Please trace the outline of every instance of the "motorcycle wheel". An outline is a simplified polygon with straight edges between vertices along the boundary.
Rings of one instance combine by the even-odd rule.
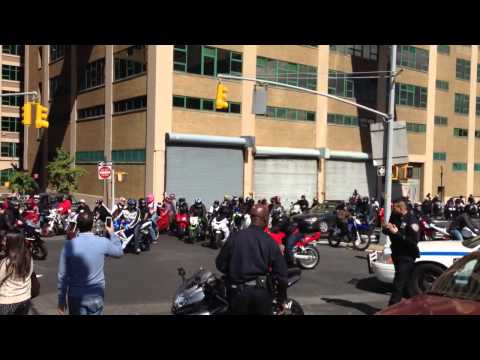
[[[338,247],[340,244],[342,240],[342,237],[337,234],[334,234],[334,230],[330,231],[328,239],[329,245],[333,247]]]
[[[48,254],[48,251],[44,241],[39,239],[38,239],[34,241],[32,249],[32,256],[34,260],[45,260]]]
[[[215,237],[215,245],[217,249],[218,249],[222,248],[224,244],[222,234],[217,234],[216,232]]]
[[[353,248],[359,251],[364,251],[369,247],[370,243],[370,234],[367,234],[367,239],[365,240],[364,241],[359,233],[358,232],[356,238],[352,241],[353,245]]]
[[[186,241],[191,244],[193,244],[195,241],[195,233],[191,228],[190,230],[189,228],[188,233]]]
[[[306,246],[304,251],[300,254],[305,255],[307,255],[312,257],[313,258],[308,260],[304,259],[299,259],[298,262],[301,268],[304,269],[308,270],[313,269],[317,266],[320,260],[320,255],[317,249],[313,246]]]
[[[286,310],[285,315],[304,315],[304,311],[302,307],[296,300],[292,299],[290,299],[291,303],[290,309]]]
[[[183,240],[185,236],[185,229],[179,228],[178,231],[178,238],[181,240]]]

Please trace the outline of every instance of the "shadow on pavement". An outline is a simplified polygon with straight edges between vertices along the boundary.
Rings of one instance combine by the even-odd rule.
[[[362,279],[352,279],[347,283],[354,285],[357,289],[369,292],[380,294],[388,294],[392,292],[392,284],[383,283],[373,276]]]
[[[334,304],[340,306],[356,309],[364,314],[368,315],[372,315],[381,310],[380,308],[376,308],[369,305],[368,304],[352,302],[347,300],[340,299],[326,298],[322,298],[325,302]]]
[[[367,260],[367,256],[365,255],[366,256],[357,255],[354,257],[362,260]]]

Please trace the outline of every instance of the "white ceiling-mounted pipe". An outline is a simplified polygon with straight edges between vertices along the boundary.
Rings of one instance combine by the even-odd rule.
[[[304,148],[275,147],[274,147],[257,146],[255,149],[255,157],[272,157],[276,156],[295,157],[318,158],[320,158],[320,152],[318,149]]]
[[[166,140],[168,144],[185,144],[208,145],[227,146],[244,147],[248,147],[248,140],[244,138],[240,137],[215,136],[207,135],[187,134],[179,133],[167,133]]]

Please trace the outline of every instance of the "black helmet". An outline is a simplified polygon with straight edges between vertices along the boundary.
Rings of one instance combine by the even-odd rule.
[[[217,200],[215,200],[213,204],[213,206],[217,206],[216,207],[220,205],[220,202]]]
[[[97,199],[95,202],[96,206],[99,206],[103,204],[103,200],[101,199]]]
[[[142,208],[146,207],[146,202],[144,198],[140,198],[138,204],[139,207]]]
[[[136,207],[137,203],[135,199],[130,198],[129,200],[128,198],[127,205],[129,208],[134,207]]]
[[[275,227],[282,228],[286,225],[288,224],[288,217],[282,212],[277,212],[279,213],[275,213],[272,218],[272,226]]]
[[[363,203],[369,203],[369,198],[365,196],[365,197],[362,198]]]
[[[16,207],[20,205],[19,201],[15,198],[11,198],[13,199],[10,199],[9,203],[11,207]]]

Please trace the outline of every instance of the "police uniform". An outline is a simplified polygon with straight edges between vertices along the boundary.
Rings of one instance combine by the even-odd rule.
[[[230,236],[216,259],[216,266],[219,271],[227,275],[230,284],[231,296],[230,311],[234,314],[252,314],[267,315],[272,314],[272,296],[266,287],[260,285],[259,281],[269,273],[279,281],[279,301],[286,302],[286,286],[288,279],[286,262],[274,240],[258,226],[252,224],[248,228],[235,233]]]
[[[398,230],[397,234],[393,234],[387,229],[382,230],[384,234],[389,235],[391,242],[392,259],[395,267],[395,276],[393,286],[394,288],[388,305],[392,305],[401,301],[402,297],[409,298],[408,289],[408,284],[411,277],[415,262],[415,259],[419,257],[418,241],[420,240],[420,231],[417,218],[409,211],[407,214],[403,215],[393,213],[390,218],[389,223],[394,224]]]

